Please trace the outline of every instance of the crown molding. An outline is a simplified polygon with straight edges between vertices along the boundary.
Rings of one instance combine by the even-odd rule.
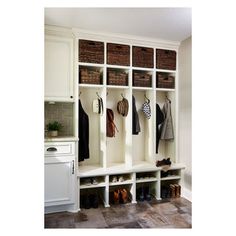
[[[45,34],[59,36],[63,37],[67,37],[71,38],[73,37],[73,33],[71,28],[67,27],[56,26],[50,25],[45,25],[44,32],[45,30]]]
[[[120,34],[111,33],[98,31],[93,31],[77,28],[60,27],[60,26],[45,25],[45,33],[47,34],[68,37],[72,37],[80,39],[96,40],[106,42],[108,42],[128,44],[140,46],[153,47],[167,49],[178,50],[178,48],[180,44],[180,42],[176,41],[172,41],[155,38],[142,37],[134,35]]]

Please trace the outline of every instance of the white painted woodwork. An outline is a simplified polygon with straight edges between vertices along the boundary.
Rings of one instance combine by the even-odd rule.
[[[161,185],[162,181],[170,180],[179,181],[181,175],[175,176],[171,178],[161,178],[161,168],[155,166],[155,162],[164,158],[170,157],[172,162],[171,169],[176,169],[180,170],[184,169],[184,165],[178,163],[178,65],[176,71],[161,70],[153,68],[134,68],[132,65],[123,67],[104,64],[95,64],[78,62],[78,40],[81,38],[91,40],[97,40],[105,42],[105,49],[104,56],[106,60],[106,42],[129,44],[131,48],[130,55],[130,61],[132,62],[132,45],[153,47],[154,51],[154,66],[155,64],[155,49],[158,48],[176,50],[178,55],[178,48],[179,44],[174,42],[161,42],[146,40],[136,40],[126,37],[118,37],[77,30],[76,28],[71,31],[74,35],[74,74],[73,86],[74,88],[74,104],[76,113],[74,117],[75,138],[78,138],[78,99],[81,99],[82,106],[89,117],[89,140],[90,158],[80,162],[76,168],[78,181],[76,187],[77,209],[80,210],[80,196],[81,190],[93,188],[95,192],[97,187],[101,191],[105,206],[109,208],[109,192],[113,188],[127,184],[131,192],[132,198],[132,202],[136,204],[136,186],[148,181],[155,190],[155,197],[161,200]],[[159,153],[156,155],[156,136],[155,132],[156,116],[156,102],[162,107],[167,96],[172,101],[171,105],[175,139],[172,141],[161,140],[159,144]],[[103,84],[99,85],[85,84],[78,84],[78,70],[79,66],[86,66],[99,67],[103,73]],[[116,86],[106,85],[107,77],[107,68],[116,68],[123,69],[129,72],[129,81],[128,86]],[[58,156],[74,155],[77,162],[78,154],[77,146],[73,148],[74,142],[47,142],[45,148],[45,150],[52,145],[58,145],[58,153],[45,152],[45,160],[53,156]],[[152,75],[152,87],[148,88],[138,87],[132,87],[132,69],[149,71]],[[175,89],[170,89],[156,88],[156,71],[168,72],[175,75]],[[111,108],[115,115],[115,123],[119,131],[114,138],[110,138],[106,137],[106,108]],[[132,95],[134,95],[136,100],[136,105],[140,119],[141,131],[138,135],[132,135]],[[54,88],[50,87],[50,81],[46,83],[45,91],[51,91],[57,93],[57,96],[65,102],[68,97],[65,91],[69,83],[64,81]],[[121,92],[129,102],[129,112],[127,117],[123,117],[117,113],[117,102],[122,99]],[[102,97],[104,105],[104,115],[99,115],[92,112],[92,101],[97,98],[96,92]],[[103,175],[105,181],[96,186],[86,186],[82,184],[81,178],[97,177]],[[144,95],[146,95],[150,100],[152,116],[149,120],[145,118],[141,110],[141,106],[145,100]],[[120,175],[122,174],[130,174],[131,178],[123,183],[110,183],[109,180],[112,175]],[[150,179],[136,180],[136,175],[141,172],[154,172],[156,177]],[[58,35],[59,30],[56,26],[56,37],[63,41],[65,39]],[[62,53],[66,54],[65,46],[62,42]],[[66,172],[65,168],[58,167],[59,171]],[[52,73],[57,73],[55,66]],[[53,63],[60,57],[52,59]],[[71,150],[70,143],[73,143]],[[53,169],[47,172],[52,173]],[[62,35],[66,33],[63,30]]]
[[[74,177],[75,173],[73,167],[74,169],[74,158],[73,156],[71,157],[59,157],[61,158],[55,157],[51,157],[45,158],[45,178],[44,176],[45,182],[45,207],[57,205],[61,205],[70,204],[74,203],[74,183],[75,185]]]
[[[73,84],[73,39],[46,35],[45,38],[45,100],[48,101],[52,100],[57,101],[68,101],[73,100]]]
[[[75,155],[75,143],[73,142],[58,142],[60,143],[54,142],[47,142],[49,143],[45,143],[44,148],[44,152],[45,156],[67,156]]]

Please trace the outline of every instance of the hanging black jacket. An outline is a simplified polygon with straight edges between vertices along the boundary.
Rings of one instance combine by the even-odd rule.
[[[164,115],[160,108],[158,104],[156,104],[156,153],[158,153],[158,149],[160,137],[161,137],[161,132],[159,126],[161,124],[164,122]]]
[[[84,159],[88,159],[89,157],[89,120],[88,116],[85,112],[81,104],[81,102],[79,99],[79,161],[84,161]]]
[[[133,135],[137,135],[141,130],[140,126],[138,113],[136,107],[135,99],[133,95],[132,98],[132,107],[133,105],[132,110],[132,133]]]

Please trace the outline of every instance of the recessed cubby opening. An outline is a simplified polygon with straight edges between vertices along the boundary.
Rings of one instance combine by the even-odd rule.
[[[152,71],[137,70],[133,70],[132,79],[132,83],[133,87],[145,87],[149,88],[150,87],[151,89],[152,85],[152,73],[153,75]]]
[[[174,180],[169,180],[161,181],[161,197],[162,199],[171,198],[180,197],[181,195],[181,189],[180,180],[178,179],[172,179]]]
[[[156,197],[157,189],[157,182],[146,182],[144,183],[137,183],[136,186],[136,200],[139,201],[149,201]]]
[[[144,182],[155,181],[157,180],[157,172],[139,172],[141,173],[137,173],[136,176],[136,183],[140,182]]]
[[[74,121],[73,123],[74,115],[74,103],[64,102],[45,102],[44,105],[44,119],[45,125],[44,123],[45,133],[45,137],[47,138],[51,138],[52,136],[50,132],[50,127],[47,126],[50,122],[51,124],[56,121],[62,125],[61,129],[59,129],[57,138],[58,137],[67,137],[74,136]]]
[[[96,208],[100,206],[104,206],[105,204],[105,197],[104,199],[105,193],[105,187],[101,187],[99,188],[81,189],[80,192],[80,207],[83,208],[87,209],[92,208]]]
[[[112,204],[121,204],[128,203],[132,202],[132,186],[131,184],[127,184],[127,185],[114,186],[110,186],[109,189],[109,203]]]
[[[132,140],[132,153],[133,163],[135,167],[139,168],[146,167],[145,164],[154,164],[153,155],[152,156],[153,150],[153,121],[154,117],[153,110],[153,94],[152,90],[134,90],[133,88],[133,96],[135,100],[135,104],[138,115],[138,118],[140,126],[140,132],[139,132],[135,134],[135,131],[137,131],[137,119],[135,119],[135,114],[133,111],[133,117],[132,121],[133,125]],[[148,101],[147,99],[151,100],[150,101],[149,106],[150,104],[150,109],[148,113],[144,113],[142,108],[144,103]],[[150,112],[150,118],[147,117]]]
[[[103,69],[102,67],[86,66],[79,66],[79,83],[82,84],[91,84],[102,85],[103,83]]]
[[[161,180],[169,180],[176,179],[180,179],[181,175],[181,169],[177,169],[171,170],[172,169],[165,171],[162,170],[161,173]]]
[[[103,135],[105,131],[103,126],[102,123],[104,122],[103,120],[106,114],[104,110],[103,109],[103,113],[99,114],[97,110],[93,108],[93,104],[95,100],[96,102],[99,96],[104,100],[105,93],[103,88],[80,87],[79,90],[79,99],[83,108],[84,112],[88,115],[89,121],[89,158],[79,162],[79,168],[81,168],[81,170],[92,170],[103,166],[104,152],[102,148],[102,142],[104,142]],[[83,123],[81,123],[81,127],[83,128]],[[79,143],[81,139],[79,136]],[[80,123],[79,124],[79,129],[80,127]],[[79,118],[79,122],[81,122]],[[80,161],[80,157],[79,155],[79,159]]]
[[[84,177],[80,178],[80,189],[90,188],[94,188],[98,187],[105,186],[105,176],[95,176],[93,177]]]
[[[159,106],[162,111],[163,107],[166,102],[170,102],[171,112],[172,117],[173,129],[174,138],[172,139],[164,139],[160,138],[158,147],[158,151],[156,147],[157,136],[157,132],[155,129],[155,148],[154,146],[156,160],[161,160],[164,158],[170,158],[171,162],[174,163],[176,162],[176,140],[177,136],[176,132],[176,128],[175,107],[175,103],[176,105],[175,98],[175,92],[173,91],[161,91],[157,90],[156,93],[156,102]],[[158,127],[160,137],[164,137],[162,136],[162,127],[163,123],[161,123]],[[156,117],[156,122],[158,119],[158,117]],[[154,127],[157,127],[156,123]]]
[[[132,175],[130,174],[119,174],[117,175],[110,175],[109,178],[109,184],[110,186],[114,185],[112,186],[117,185],[123,185],[127,183],[128,181],[129,183],[132,182]]]
[[[118,113],[117,106],[118,102],[122,101],[123,97],[127,99],[129,104],[129,90],[125,89],[118,89],[108,88],[107,91],[107,98],[106,102],[107,108],[112,110],[114,114],[114,123],[116,127],[115,130],[115,136],[113,137],[106,137],[106,148],[107,166],[109,167],[116,166],[121,164],[125,164],[126,156],[127,155],[126,148],[128,148],[128,136],[126,135],[128,131],[128,125],[129,121],[128,117],[130,112],[131,112],[129,107],[127,116],[123,116],[122,114]]]
[[[175,88],[175,73],[169,72],[156,72],[156,88],[173,89]]]
[[[129,69],[112,68],[107,68],[107,85],[112,86],[128,86]]]

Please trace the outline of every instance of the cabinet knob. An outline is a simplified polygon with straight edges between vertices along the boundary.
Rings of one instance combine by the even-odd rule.
[[[70,96],[70,98],[73,98],[73,96]]]
[[[58,149],[54,147],[51,147],[47,148],[47,151],[52,152],[58,151],[56,150]]]

